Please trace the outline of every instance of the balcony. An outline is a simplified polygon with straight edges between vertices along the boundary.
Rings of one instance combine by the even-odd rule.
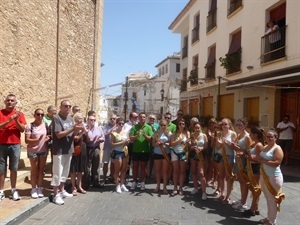
[[[284,26],[273,32],[265,35],[261,38],[261,64],[267,63],[285,57],[286,41],[286,26]]]
[[[189,82],[190,80],[190,85],[198,85],[198,67],[190,71],[190,76],[188,78]]]
[[[211,79],[215,78],[215,67],[216,63],[215,62],[209,66],[206,67],[206,79]]]
[[[186,46],[182,48],[182,59],[186,58],[188,54],[188,48]]]
[[[242,6],[242,0],[230,0],[230,5],[228,11],[228,15],[227,13],[228,17],[230,15],[235,11]]]
[[[181,80],[180,88],[180,92],[188,91],[187,90],[187,81],[188,80],[185,79]]]
[[[199,26],[197,26],[193,28],[192,33],[192,43],[194,43],[199,40]]]
[[[207,18],[207,27],[206,31],[207,33],[213,29],[215,26],[216,28],[216,21],[217,13],[217,9],[210,11],[209,12]]]
[[[220,67],[221,66],[226,69],[226,74],[236,73],[237,72],[241,71],[241,52],[242,52],[240,47],[237,51],[230,54],[226,54],[224,58],[222,57],[218,58],[221,63]]]

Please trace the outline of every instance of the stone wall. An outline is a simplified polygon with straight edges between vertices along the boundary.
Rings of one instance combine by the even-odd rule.
[[[89,93],[93,83],[93,77],[95,77],[96,83],[99,84],[98,77],[93,76],[94,67],[93,69],[95,42],[95,18],[96,0],[49,0],[45,1],[37,0],[2,0],[0,4],[0,69],[1,73],[0,92],[0,96],[4,98],[9,93],[15,93],[20,101],[18,105],[26,115],[27,120],[31,120],[33,111],[37,108],[43,108],[46,112],[47,105],[59,105],[61,100],[66,98],[71,100],[72,105],[79,105],[85,112],[88,108]]]

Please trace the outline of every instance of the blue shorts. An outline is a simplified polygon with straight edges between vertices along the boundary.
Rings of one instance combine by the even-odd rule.
[[[111,154],[111,158],[113,159],[117,159],[117,160],[126,158],[125,153],[123,151],[121,152],[114,150],[113,150]]]
[[[48,154],[47,151],[45,152],[41,152],[35,153],[27,152],[27,157],[30,158],[38,158],[47,157]]]
[[[7,164],[7,157],[9,157],[9,170],[16,171],[17,171],[19,164],[21,148],[20,150],[20,144],[13,144],[9,145],[9,144],[7,145],[0,145],[0,174],[4,174],[6,172]]]

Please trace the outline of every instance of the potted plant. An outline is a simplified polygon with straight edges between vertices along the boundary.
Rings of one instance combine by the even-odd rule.
[[[222,66],[225,70],[226,68],[226,74],[228,74],[240,71],[241,59],[241,48],[235,52],[230,54],[226,54],[224,58],[222,57],[219,58],[220,63],[221,62],[220,66]]]

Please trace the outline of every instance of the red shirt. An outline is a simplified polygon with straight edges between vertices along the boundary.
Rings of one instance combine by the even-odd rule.
[[[20,139],[21,133],[17,126],[16,122],[13,120],[8,124],[0,129],[0,144],[21,144],[21,140]],[[12,115],[16,113],[16,110],[11,111],[11,112],[4,109],[3,109],[1,110],[0,111],[0,123],[2,123],[8,120]],[[27,123],[26,122],[24,114],[20,112],[20,115],[18,119],[20,122],[20,123],[25,125]]]

